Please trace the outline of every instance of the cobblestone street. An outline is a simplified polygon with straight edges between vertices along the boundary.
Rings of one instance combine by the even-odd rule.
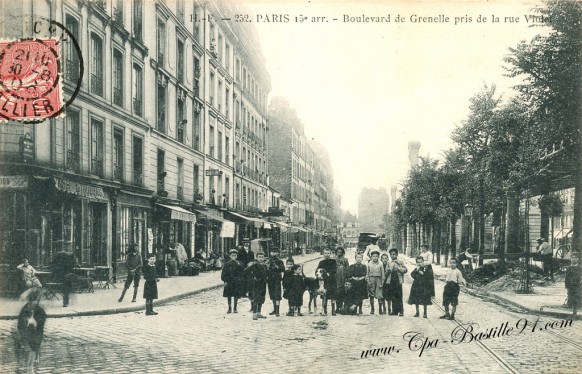
[[[437,318],[443,313],[435,306],[429,306],[429,319],[413,318],[414,307],[405,305],[405,317],[369,315],[368,302],[364,304],[364,316],[322,316],[305,312],[303,317],[270,316],[265,320],[253,321],[249,312],[250,304],[246,298],[241,301],[238,314],[226,314],[226,303],[219,288],[155,308],[159,316],[146,317],[143,312],[87,317],[48,319],[38,373],[225,373],[273,371],[287,373],[328,373],[353,372],[384,373],[390,370],[418,372],[509,372],[532,373],[555,372],[563,373],[576,372],[580,365],[582,328],[577,320],[570,326],[548,332],[538,330],[553,318],[543,316],[531,332],[538,317],[475,298],[461,293],[457,318],[462,323],[475,322],[474,333],[497,327],[505,322],[523,333],[483,340],[485,348],[475,341],[456,344],[451,342],[451,335],[457,324]],[[0,335],[2,343],[2,373],[17,372],[10,333],[17,321],[0,321]],[[418,332],[433,342],[433,348],[425,348],[422,354],[415,342],[410,346],[402,337],[409,332]],[[390,354],[361,359],[363,350],[395,346]],[[311,275],[318,262],[306,264],[305,273]],[[263,315],[271,311],[271,304],[269,300],[263,307]],[[437,303],[442,292],[442,283],[437,281]],[[409,277],[403,291],[406,299],[410,288]],[[284,300],[281,310],[286,310],[287,304]],[[531,355],[534,351],[545,355]]]

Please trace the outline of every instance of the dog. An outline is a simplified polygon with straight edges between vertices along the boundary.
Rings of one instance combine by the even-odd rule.
[[[17,329],[15,333],[15,349],[17,361],[19,364],[25,356],[26,368],[27,374],[34,374],[34,366],[39,364],[40,360],[40,348],[44,334],[44,329],[47,316],[43,308],[38,305],[38,299],[27,302],[21,310],[18,318]]]

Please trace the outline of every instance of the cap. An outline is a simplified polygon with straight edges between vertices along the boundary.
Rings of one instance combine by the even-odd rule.
[[[246,237],[242,239],[242,242],[249,242],[252,240],[250,238]]]
[[[395,248],[391,248],[389,251],[389,253],[393,253],[393,252],[397,253],[399,252],[398,249]]]
[[[237,254],[238,254],[238,251],[235,249],[231,249],[230,251],[229,249],[229,254],[234,254],[232,253]]]
[[[279,248],[273,247],[275,248],[271,248],[270,251],[270,253],[276,252],[280,252]]]
[[[377,254],[379,255],[381,253],[377,250],[372,250],[370,253],[370,255]]]
[[[536,239],[536,241],[541,242],[545,241],[545,238],[541,237],[540,237]]]

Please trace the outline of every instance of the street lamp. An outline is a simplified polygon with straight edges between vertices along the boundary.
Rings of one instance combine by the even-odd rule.
[[[467,203],[464,207],[464,212],[465,216],[471,217],[473,216],[473,212],[474,208],[470,203]]]

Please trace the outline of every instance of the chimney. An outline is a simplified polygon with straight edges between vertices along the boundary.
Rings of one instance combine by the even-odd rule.
[[[419,161],[419,150],[422,144],[418,141],[409,141],[408,144],[408,154],[410,166],[411,167],[418,165]]]

